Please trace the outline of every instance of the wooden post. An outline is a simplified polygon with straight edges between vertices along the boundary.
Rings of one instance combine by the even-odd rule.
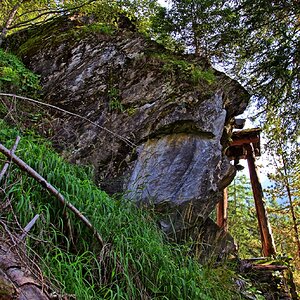
[[[261,237],[263,252],[264,256],[270,256],[276,254],[275,246],[273,237],[266,209],[265,208],[263,197],[263,193],[261,185],[258,176],[255,164],[255,157],[254,150],[252,144],[245,145],[247,152],[247,160],[250,174],[250,178],[254,197],[258,221]]]
[[[223,197],[221,201],[217,204],[217,225],[221,228],[226,232],[228,229],[227,218],[228,198],[227,189],[226,187],[223,191]]]

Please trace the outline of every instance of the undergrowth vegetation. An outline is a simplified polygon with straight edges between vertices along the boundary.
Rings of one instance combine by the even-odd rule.
[[[166,73],[178,76],[183,78],[183,79],[188,81],[195,85],[200,84],[198,83],[204,82],[209,85],[213,84],[216,80],[213,69],[209,68],[205,70],[195,64],[191,63],[186,60],[181,60],[176,57],[172,55],[168,55],[164,53],[160,54],[156,53],[151,56],[163,62],[163,71]]]
[[[70,213],[65,211],[54,197],[47,192],[36,182],[15,166],[11,166],[5,180],[1,182],[1,219],[9,224],[10,229],[16,231],[25,226],[36,214],[41,215],[27,238],[28,250],[32,257],[39,257],[38,262],[43,272],[55,284],[59,294],[75,294],[77,299],[210,299],[242,299],[234,290],[233,278],[235,274],[223,267],[202,266],[187,254],[189,248],[168,243],[162,233],[156,228],[155,218],[150,212],[139,210],[125,200],[113,199],[95,186],[91,180],[93,172],[89,169],[71,165],[53,151],[50,144],[31,132],[22,134],[16,154],[43,176],[63,194],[65,198],[78,208],[92,223],[105,241],[104,247],[99,245],[91,232],[77,219]],[[0,120],[0,140],[7,147],[12,147],[15,137],[21,133],[7,126],[4,122]],[[0,159],[1,165],[5,160],[1,154]]]
[[[32,71],[28,70],[20,60],[14,55],[7,52],[0,48],[0,91],[20,93],[24,95],[32,96],[36,96],[38,91],[40,90],[39,79],[38,75],[34,74]]]

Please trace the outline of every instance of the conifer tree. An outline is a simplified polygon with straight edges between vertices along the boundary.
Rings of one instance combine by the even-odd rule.
[[[285,124],[291,125],[285,126],[286,134],[299,135],[300,105],[300,7],[298,0],[207,0],[174,0],[168,14],[168,19],[172,20],[173,26],[171,32],[175,38],[184,41],[188,51],[208,58],[211,62],[216,64],[245,85],[250,93],[254,95],[261,111],[265,113],[270,107],[281,117]],[[268,123],[268,115],[264,114]]]
[[[288,136],[282,133],[286,131],[284,128],[285,125],[279,117],[270,110],[268,113],[273,121],[265,126],[266,132],[270,137],[267,149],[273,159],[272,164],[274,167],[274,171],[268,175],[274,186],[268,190],[269,194],[273,201],[278,203],[279,209],[276,211],[281,214],[286,220],[287,225],[292,233],[292,238],[294,245],[294,254],[300,259],[300,232],[299,223],[300,215],[299,206],[300,200],[299,196],[300,184],[299,178],[300,170],[300,144],[298,140],[293,139],[293,136]]]

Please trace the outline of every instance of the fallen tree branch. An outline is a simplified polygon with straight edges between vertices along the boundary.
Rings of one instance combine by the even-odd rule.
[[[94,232],[93,233],[99,242],[102,247],[104,244],[103,240],[100,235],[88,219],[74,206],[70,203],[66,201],[63,195],[48,182],[47,182],[45,178],[44,178],[32,168],[28,165],[22,160],[14,154],[11,151],[1,144],[0,145],[0,152],[10,159],[16,164],[24,171],[30,175],[32,177],[59,200],[63,206],[67,207],[70,210],[90,229]]]
[[[35,215],[33,219],[27,224],[23,230],[23,234],[20,236],[20,240],[22,240],[26,237],[28,233],[34,225],[36,221],[39,217],[39,214],[38,214],[36,215]]]
[[[118,138],[123,141],[128,145],[131,147],[136,147],[138,146],[128,139],[123,137],[120,135],[100,125],[99,125],[87,118],[58,107],[53,105],[36,100],[31,98],[20,96],[13,94],[4,93],[0,93],[0,96],[16,98],[19,99],[36,104],[48,107],[64,113],[75,117],[83,120],[91,124],[96,127],[101,129]]]
[[[0,182],[7,171],[10,162],[8,161],[6,161],[0,173]],[[11,153],[14,154],[14,151],[15,153],[17,147],[20,140],[20,137],[18,136],[17,135],[15,143],[12,149],[11,148]]]

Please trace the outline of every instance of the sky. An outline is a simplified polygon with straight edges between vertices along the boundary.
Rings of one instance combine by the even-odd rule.
[[[163,6],[167,6],[167,2],[171,0],[157,0],[158,3]]]
[[[256,158],[256,164],[259,178],[263,188],[269,187],[273,183],[269,179],[267,175],[274,172],[274,168],[272,168],[270,158],[268,154],[265,150],[265,146],[267,141],[264,137],[263,131],[260,136],[260,140],[261,156]],[[258,128],[260,127],[259,121],[255,122],[251,122],[250,118],[256,114],[257,112],[256,104],[252,102],[243,114],[236,118],[243,118],[247,120],[243,129]],[[246,168],[240,173],[245,175],[250,178],[248,169],[247,160],[240,160],[240,164]]]

